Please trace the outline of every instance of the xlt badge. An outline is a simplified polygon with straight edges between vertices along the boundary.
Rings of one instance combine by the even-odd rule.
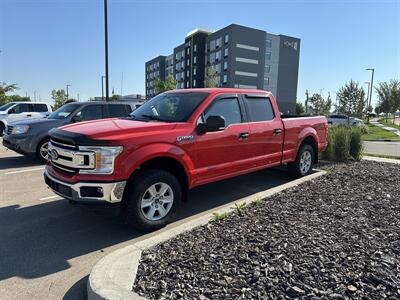
[[[179,136],[176,138],[178,142],[185,141],[189,141],[194,139],[194,136],[192,135],[188,135],[186,136]]]

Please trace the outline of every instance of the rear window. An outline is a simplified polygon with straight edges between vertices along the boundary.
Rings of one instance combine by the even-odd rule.
[[[246,101],[247,110],[248,112],[250,121],[253,122],[268,121],[273,120],[275,116],[274,113],[270,99],[266,97],[245,97]]]
[[[119,104],[110,104],[109,107],[109,116],[110,118],[119,117],[128,117],[132,110],[130,106],[131,105]]]
[[[48,110],[47,105],[45,104],[33,104],[34,113],[35,112],[47,112]]]

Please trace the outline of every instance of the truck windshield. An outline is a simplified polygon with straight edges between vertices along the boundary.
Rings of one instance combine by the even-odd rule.
[[[177,122],[183,122],[187,120],[194,111],[208,95],[208,93],[202,92],[179,92],[175,93],[163,93],[153,98],[134,111],[131,115],[135,120],[150,121]]]
[[[52,113],[48,118],[49,119],[64,119],[67,117],[79,107],[81,106],[80,104],[76,103],[70,103],[72,104],[68,104],[64,105]]]
[[[0,107],[0,111],[5,111],[6,110],[15,104],[16,103],[8,103],[6,104],[5,104],[1,106]]]

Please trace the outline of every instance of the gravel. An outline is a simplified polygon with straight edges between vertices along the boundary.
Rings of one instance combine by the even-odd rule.
[[[363,161],[346,164],[341,164],[330,167],[327,175],[318,178],[236,211],[221,220],[211,222],[148,250],[143,253],[133,290],[150,299],[362,299],[400,299],[400,165]]]

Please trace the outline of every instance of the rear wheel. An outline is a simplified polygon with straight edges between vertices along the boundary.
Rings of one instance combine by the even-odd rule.
[[[141,172],[132,180],[128,184],[121,207],[121,213],[124,220],[127,224],[138,229],[147,231],[159,229],[163,227],[172,221],[174,217],[181,200],[181,187],[177,178],[170,173],[163,170],[152,169]]]
[[[296,158],[296,161],[288,165],[289,172],[293,177],[297,178],[305,176],[310,174],[312,171],[315,159],[314,160],[315,156],[313,148],[310,145],[306,144],[301,146]]]
[[[48,149],[49,139],[47,138],[43,140],[39,143],[39,144],[36,151],[36,157],[43,163],[47,163],[47,162],[49,159],[49,153]]]

